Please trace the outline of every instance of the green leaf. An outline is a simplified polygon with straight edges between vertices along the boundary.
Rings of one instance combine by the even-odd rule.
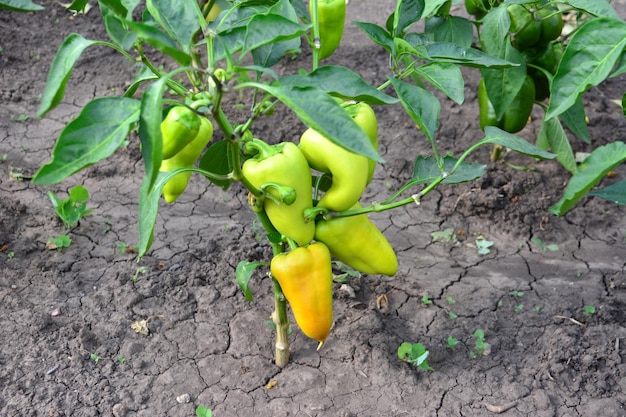
[[[141,143],[141,151],[144,162],[145,172],[145,177],[148,189],[152,187],[157,176],[162,160],[162,155],[163,141],[160,126],[162,120],[163,94],[168,77],[163,77],[151,84],[142,95],[140,111],[139,126],[138,132]]]
[[[576,164],[575,157],[566,134],[565,133],[558,119],[554,118],[547,120],[543,119],[538,135],[537,142],[547,144],[547,147],[551,149],[551,151],[557,155],[556,158],[559,163],[570,172],[574,172],[576,169]]]
[[[596,148],[584,161],[578,168],[568,183],[564,191],[563,196],[558,202],[549,209],[554,214],[560,216],[566,213],[583,197],[611,170],[626,160],[626,145],[622,142],[615,142]]]
[[[375,24],[367,22],[354,22],[355,25],[360,29],[375,43],[381,46],[390,54],[395,57],[396,53],[394,39],[384,28]]]
[[[183,66],[189,66],[191,63],[191,56],[184,51],[179,49],[174,40],[165,33],[150,25],[136,22],[127,22],[128,26],[136,33],[137,37],[145,41],[159,51],[170,57]]]
[[[77,118],[70,122],[62,131],[56,143],[52,153],[52,161],[41,167],[33,178],[33,183],[43,185],[58,183],[78,171],[112,155],[119,146],[121,146],[139,117],[140,102],[134,99],[119,97],[104,97],[93,100],[87,104]]]
[[[34,3],[29,0],[0,0],[0,9],[6,9],[11,11],[24,12],[40,11],[46,9],[42,6],[38,5]]]
[[[581,98],[579,96],[576,100],[573,106],[572,106],[558,117],[573,134],[587,144],[591,144],[591,139],[588,130],[584,106]]]
[[[231,171],[228,162],[228,156],[227,156],[230,146],[228,140],[221,140],[211,145],[202,157],[199,163],[199,168],[203,170],[222,175],[228,175]],[[223,180],[207,177],[211,182],[225,190],[232,184],[233,180]]]
[[[558,116],[573,106],[578,98],[591,86],[596,86],[607,78],[618,60],[626,44],[626,21],[602,17],[589,20],[582,25],[573,35],[565,50],[551,85],[551,94],[549,107],[546,115],[546,119]]]
[[[626,180],[622,180],[622,181],[606,187],[604,189],[591,191],[589,194],[590,195],[602,198],[620,205],[626,205]]]
[[[373,146],[365,133],[345,110],[329,95],[316,87],[302,87],[283,85],[270,85],[251,82],[239,84],[239,87],[254,87],[266,92],[275,97],[296,113],[303,123],[317,131],[336,144],[356,153],[364,155],[379,162],[385,163]]]
[[[147,9],[160,26],[178,43],[184,52],[190,53],[192,46],[194,34],[200,29],[199,17],[201,13],[196,0],[147,0],[146,5]]]
[[[84,186],[80,185],[76,185],[70,189],[69,197],[72,202],[75,203],[82,203],[87,201],[89,197],[89,193],[88,191]]]
[[[86,48],[100,42],[88,40],[78,34],[73,33],[66,38],[59,48],[52,63],[48,76],[38,113],[38,117],[42,117],[49,111],[61,102],[64,95],[66,84],[70,76],[75,64],[82,53]]]
[[[101,3],[100,4],[101,11],[104,23],[108,34],[112,41],[125,50],[130,50],[137,39],[137,35],[126,26],[126,21]]]
[[[505,7],[499,7],[491,10],[483,19],[480,34],[480,43],[485,53],[495,57],[505,57],[507,50],[510,45],[509,35],[510,21],[510,17]]]
[[[142,181],[139,202],[139,241],[137,247],[139,260],[144,256],[152,245],[154,234],[154,228],[158,212],[160,197],[162,193],[162,189],[166,182],[165,178],[170,174],[166,173],[159,173],[157,170],[157,177],[151,185],[150,177],[146,175]]]
[[[485,81],[485,85],[490,101],[492,102],[497,119],[501,119],[506,110],[510,107],[523,85],[527,75],[525,60],[522,54],[518,51],[509,43],[507,44],[504,58],[520,65],[516,67],[496,69],[481,69],[481,73]]]
[[[464,100],[464,79],[461,71],[458,65],[453,64],[439,63],[434,62],[415,68],[416,73],[440,91],[447,95],[451,99],[457,103],[462,104]]]
[[[132,97],[136,92],[141,84],[147,81],[153,81],[158,79],[158,76],[154,74],[150,68],[146,66],[142,66],[135,78],[133,82],[128,88],[124,94],[125,97]]]
[[[428,183],[432,182],[442,175],[442,171],[439,166],[436,159],[432,156],[425,157],[420,155],[415,159],[413,175],[411,181],[412,185]],[[452,174],[447,176],[442,182],[446,184],[455,184],[472,181],[481,177],[484,173],[486,165],[478,164],[470,164],[463,161],[457,169]],[[458,160],[450,156],[443,157],[443,172],[451,172]]]
[[[563,0],[563,2],[568,4],[573,7],[577,9],[582,10],[592,15],[599,16],[607,17],[616,19],[620,19],[620,17],[613,7],[605,0]]]
[[[493,126],[486,126],[485,131],[486,137],[479,144],[492,143],[496,143],[522,154],[541,159],[552,159],[556,158],[556,155],[541,149],[531,144],[524,139],[504,131],[503,130]]]
[[[412,350],[412,344],[408,342],[403,342],[399,347],[397,351],[397,356],[398,354],[399,359],[403,360],[403,361],[407,359],[407,356],[409,356]]]
[[[414,23],[420,20],[424,11],[425,3],[424,5],[424,0],[399,0],[396,9],[396,11],[393,16],[393,30],[391,31],[395,37],[399,37],[404,32]]]
[[[237,266],[236,271],[236,279],[237,283],[244,294],[246,301],[252,301],[253,297],[251,292],[249,288],[249,282],[255,270],[264,263],[258,262],[240,261]]]
[[[248,26],[244,43],[244,51],[250,51],[270,43],[292,39],[304,35],[310,27],[309,25],[301,25],[283,16],[272,14],[266,15],[257,15],[252,18]]]
[[[122,18],[128,19],[132,19],[132,12],[137,5],[139,0],[98,0],[100,4],[105,6],[118,16]]]
[[[438,99],[434,95],[424,88],[418,87],[396,78],[389,78],[406,112],[428,138],[433,143],[438,126],[441,105]]]
[[[436,16],[426,20],[425,32],[427,36],[436,42],[449,42],[460,46],[466,49],[471,47],[473,39],[473,25],[468,19],[457,16],[448,16],[447,18]]]
[[[340,66],[329,65],[320,67],[308,74],[287,76],[280,79],[280,83],[283,85],[302,87],[317,87],[321,90],[329,94],[339,96],[345,99],[349,99],[372,104],[389,104],[398,103],[397,99],[382,92],[365,81],[361,76],[347,68]]]
[[[434,61],[441,62],[453,63],[470,67],[483,68],[519,68],[519,63],[523,59],[510,59],[515,57],[512,53],[504,56],[505,59],[489,55],[475,48],[468,48],[449,42],[436,42],[427,45],[426,50],[429,58]]]

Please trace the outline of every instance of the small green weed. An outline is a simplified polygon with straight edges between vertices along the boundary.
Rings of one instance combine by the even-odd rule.
[[[432,300],[427,296],[429,295],[423,295],[421,299],[422,303],[427,306],[433,304]]]
[[[590,316],[596,313],[596,309],[595,306],[591,305],[589,305],[585,307],[583,313],[586,316]]]
[[[446,302],[450,305],[455,304],[456,301],[451,297],[450,296],[446,296],[445,298]]]
[[[71,238],[66,234],[62,234],[55,238],[49,238],[47,246],[48,249],[55,249],[60,252],[65,248],[66,248],[70,246],[72,242]]]
[[[63,222],[67,228],[71,228],[75,226],[81,218],[91,213],[94,210],[86,208],[86,203],[89,197],[89,193],[87,189],[81,185],[78,185],[70,189],[67,199],[62,200],[55,194],[51,191],[48,192],[48,196],[52,203],[56,214]]]
[[[479,356],[482,356],[488,354],[490,347],[489,343],[485,342],[484,333],[483,329],[478,328],[473,334],[475,342],[475,353]]]
[[[454,232],[454,228],[448,228],[441,231],[431,232],[431,238],[433,243],[437,242],[444,243],[452,243],[456,241],[456,236]]]
[[[134,275],[131,278],[132,282],[135,283],[137,282],[138,276],[140,274],[149,272],[151,268],[148,266],[143,266],[137,268]]]
[[[450,335],[446,340],[446,342],[447,348],[452,350],[453,349],[461,342]]]
[[[199,405],[196,409],[195,412],[197,417],[212,417],[212,410],[203,405]]]
[[[427,361],[429,355],[429,351],[425,347],[423,344],[419,343],[412,344],[408,342],[404,342],[399,346],[398,351],[398,356],[401,360],[409,363],[415,367],[419,367],[426,371],[433,371],[433,368],[430,367]]]
[[[491,249],[490,249],[494,244],[494,242],[487,240],[482,236],[480,236],[476,238],[475,242],[478,252],[479,255],[487,255],[490,253]]]
[[[449,311],[448,314],[449,318],[453,320],[459,317],[458,316],[456,313],[455,313],[451,311]]]

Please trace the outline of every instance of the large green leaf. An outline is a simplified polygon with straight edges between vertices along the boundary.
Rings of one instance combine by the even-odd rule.
[[[436,16],[426,20],[425,29],[425,34],[435,42],[448,42],[456,44],[464,48],[468,48],[471,47],[473,39],[473,25],[468,19],[457,16],[451,16],[445,17]]]
[[[547,119],[558,116],[573,106],[578,98],[591,86],[597,85],[607,78],[620,56],[626,45],[626,21],[602,17],[589,20],[576,31],[567,46],[551,85],[551,95],[549,107],[546,115]]]
[[[0,0],[0,9],[5,9],[13,11],[21,12],[25,12],[40,11],[46,9],[42,6],[38,5],[34,3],[29,0]]]
[[[592,15],[599,16],[607,17],[616,19],[620,19],[620,17],[614,8],[605,0],[562,0],[563,2],[568,4],[575,8],[582,10]]]
[[[584,105],[580,97],[576,100],[574,105],[560,115],[559,118],[570,131],[577,137],[589,145],[591,141],[588,130],[584,106]]]
[[[302,87],[309,86],[318,88],[330,94],[337,95],[347,99],[366,102],[372,104],[389,104],[398,103],[397,99],[382,92],[369,84],[356,73],[345,67],[328,65],[320,67],[308,74],[293,75],[284,77],[280,79],[281,84],[285,85]]]
[[[70,122],[62,131],[54,147],[51,161],[40,168],[33,178],[33,184],[52,184],[57,183],[84,168],[110,156],[121,146],[138,119],[140,105],[139,101],[130,98],[116,97],[105,97],[93,100],[87,104],[77,118]]]
[[[501,119],[503,115],[515,99],[525,81],[527,74],[525,59],[522,54],[518,51],[509,43],[507,43],[504,57],[509,61],[519,64],[519,66],[509,68],[493,69],[484,68],[480,70],[485,82],[485,86],[490,100],[494,108],[497,119]]]
[[[177,42],[184,52],[190,53],[194,34],[200,29],[200,24],[198,19],[202,14],[199,8],[196,0],[146,0],[146,6],[151,15],[168,34],[173,39]]]
[[[423,14],[425,6],[424,0],[398,0],[396,10],[393,15],[393,30],[389,30],[394,34],[395,37],[398,37],[404,32],[414,23],[420,20]]]
[[[557,155],[554,154],[541,149],[531,144],[524,139],[493,126],[487,126],[485,129],[485,138],[479,142],[480,144],[491,143],[499,144],[500,145],[516,152],[536,158],[545,159],[554,159]]]
[[[460,67],[454,64],[438,63],[431,63],[415,68],[416,73],[436,88],[445,94],[451,99],[457,103],[462,104],[464,100],[464,79]]]
[[[199,163],[199,168],[206,171],[221,175],[228,175],[231,171],[228,161],[228,154],[230,147],[229,141],[225,139],[213,144],[209,147],[202,157]],[[232,179],[224,180],[207,177],[211,182],[225,190],[228,189],[233,181]]]
[[[318,88],[312,87],[303,87],[284,85],[270,85],[251,82],[240,84],[240,88],[254,87],[266,92],[275,97],[296,113],[303,123],[314,129],[333,142],[353,152],[364,155],[379,162],[384,162],[365,133],[345,110],[336,102],[334,98]]]
[[[395,78],[390,78],[391,82],[404,108],[407,113],[432,143],[438,128],[439,117],[441,105],[438,99],[426,89],[416,86]]]
[[[139,231],[139,241],[137,246],[139,258],[143,257],[152,245],[154,234],[154,228],[156,221],[162,189],[166,182],[163,180],[169,173],[159,173],[152,185],[150,179],[147,175],[142,181],[139,202],[139,221],[138,225]]]
[[[415,161],[413,175],[410,183],[414,185],[432,182],[445,173],[449,174],[451,172],[453,174],[448,175],[443,179],[442,183],[449,184],[454,184],[472,181],[481,177],[484,173],[486,165],[480,164],[470,164],[464,161],[460,164],[453,173],[452,170],[459,160],[450,156],[443,157],[443,173],[438,162],[433,156],[424,157],[419,155]]]
[[[76,62],[82,53],[86,48],[100,42],[85,39],[82,35],[74,33],[68,36],[61,45],[58,50],[53,61],[50,69],[38,112],[38,116],[42,117],[49,111],[61,102],[64,95],[66,85]]]
[[[550,207],[550,211],[555,214],[560,216],[566,213],[600,181],[607,173],[626,160],[626,145],[622,142],[615,142],[596,148],[584,161],[578,168],[568,183],[564,191],[563,196],[556,204]]]
[[[172,58],[183,66],[188,66],[191,62],[191,56],[183,50],[179,49],[174,40],[169,35],[150,25],[136,22],[128,22],[129,27],[135,32],[138,38],[142,39],[159,51],[162,52]]]
[[[162,77],[147,88],[142,95],[140,111],[139,126],[138,132],[141,143],[141,151],[144,163],[145,171],[145,181],[149,190],[153,186],[159,171],[162,160],[162,153],[163,143],[160,125],[162,121],[163,94],[168,78],[169,77]]]
[[[576,169],[576,164],[575,157],[567,137],[558,119],[543,119],[538,135],[537,142],[538,146],[544,149],[551,149],[551,151],[557,155],[556,159],[564,168],[573,173]]]
[[[354,22],[354,24],[366,34],[375,43],[383,47],[387,52],[393,56],[397,55],[396,54],[394,40],[390,33],[385,30],[385,28],[369,22]]]
[[[519,59],[511,59],[513,54],[504,55],[504,59],[489,55],[475,48],[468,48],[449,42],[434,42],[426,46],[427,57],[433,61],[440,62],[454,63],[470,67],[483,68],[519,68]]]
[[[244,43],[244,51],[249,51],[270,43],[292,39],[300,36],[306,33],[310,26],[308,25],[302,25],[283,16],[275,14],[261,14],[253,17],[249,23],[247,28],[246,37]]]
[[[600,190],[596,190],[589,192],[589,195],[599,197],[604,199],[615,203],[621,205],[626,205],[626,179]]]
[[[500,57],[505,57],[507,50],[507,44],[510,44],[509,36],[510,20],[506,7],[498,7],[491,10],[483,19],[480,34],[480,41],[483,51],[491,56]]]

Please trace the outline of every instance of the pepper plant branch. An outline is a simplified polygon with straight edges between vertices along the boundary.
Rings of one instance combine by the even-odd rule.
[[[287,313],[287,303],[281,288],[276,279],[272,276],[274,291],[274,311],[271,316],[276,328],[275,359],[276,365],[282,368],[288,364],[290,350],[288,337],[289,325],[289,321]],[[263,202],[255,200],[253,209],[257,215],[268,236],[274,233],[278,233],[263,208]],[[270,241],[274,257],[283,252],[283,247],[282,243],[278,243],[271,240]],[[254,204],[250,199],[255,197],[249,197],[250,205]],[[254,209],[259,206],[260,210]]]
[[[145,55],[143,52],[142,43],[138,43],[134,46],[140,56],[140,61],[150,69],[150,71],[160,79],[163,75],[152,63]],[[182,85],[174,80],[168,78],[166,81],[167,86],[173,90],[182,97],[186,97],[189,93],[187,89]]]
[[[312,27],[313,43],[312,41],[313,58],[312,69],[313,71],[317,69],[319,65],[320,38],[319,24],[318,13],[318,0],[310,0],[312,9],[311,10]]]

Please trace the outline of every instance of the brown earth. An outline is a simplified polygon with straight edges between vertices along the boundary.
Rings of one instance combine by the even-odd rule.
[[[294,328],[291,363],[283,370],[273,365],[273,332],[264,324],[273,309],[271,282],[262,271],[253,278],[254,302],[246,303],[233,278],[239,260],[270,260],[271,252],[247,207],[245,193],[236,185],[225,193],[197,176],[176,205],[161,205],[153,248],[138,264],[134,253],[120,253],[119,247],[137,243],[137,197],[143,168],[136,138],[110,158],[53,187],[31,186],[26,178],[49,159],[57,134],[85,103],[97,96],[118,94],[131,80],[135,69],[108,48],[92,47],[78,62],[62,104],[41,121],[35,116],[49,65],[60,42],[72,31],[94,40],[106,38],[97,9],[74,18],[56,3],[46,3],[46,11],[36,14],[0,13],[0,156],[6,155],[0,166],[0,416],[193,416],[196,405],[207,405],[218,416],[486,416],[626,416],[626,327],[626,222],[623,208],[599,199],[587,198],[561,219],[546,210],[559,199],[569,174],[556,163],[507,154],[506,163],[489,163],[487,147],[474,154],[470,161],[488,164],[486,176],[470,184],[440,187],[420,203],[372,216],[398,251],[400,270],[396,277],[367,276],[349,281],[355,296],[336,287],[334,329],[322,351]],[[381,153],[386,160],[364,197],[366,203],[389,195],[410,177],[415,154],[429,155],[428,143],[399,106],[376,107],[380,123]],[[586,151],[626,136],[626,123],[617,104],[626,88],[624,75],[591,89],[584,97],[593,142],[591,146],[572,140],[576,151]],[[467,69],[466,102],[461,107],[444,99],[438,139],[439,152],[460,153],[483,136],[477,121],[476,87],[479,73]],[[328,61],[348,66],[376,85],[386,80],[387,57],[351,24],[339,52]],[[51,190],[63,197],[74,184],[82,184],[92,193],[88,205],[95,210],[70,231],[72,246],[62,251],[46,250],[46,241],[67,231],[56,217],[46,193]],[[296,140],[302,125],[285,110],[255,126],[255,134],[277,140]],[[397,347],[403,342],[421,342],[430,350],[431,373],[398,360]],[[348,19],[382,22],[394,7],[369,0],[352,0]],[[489,347],[483,356],[473,357],[475,329],[482,329]],[[287,74],[308,63],[308,53],[279,65],[277,71]],[[488,255],[477,255],[477,236],[495,243]],[[431,234],[450,229],[455,240],[435,243]],[[532,141],[539,127],[536,120],[519,134]],[[544,253],[530,239],[534,237],[559,248]],[[133,331],[132,323],[146,320],[148,337]],[[622,166],[604,185],[623,179],[626,173]],[[446,339],[451,336],[461,341],[454,349],[447,348]],[[595,306],[596,314],[584,315],[585,306]],[[624,17],[624,1],[614,2]],[[421,301],[425,294],[433,301],[429,306]]]

